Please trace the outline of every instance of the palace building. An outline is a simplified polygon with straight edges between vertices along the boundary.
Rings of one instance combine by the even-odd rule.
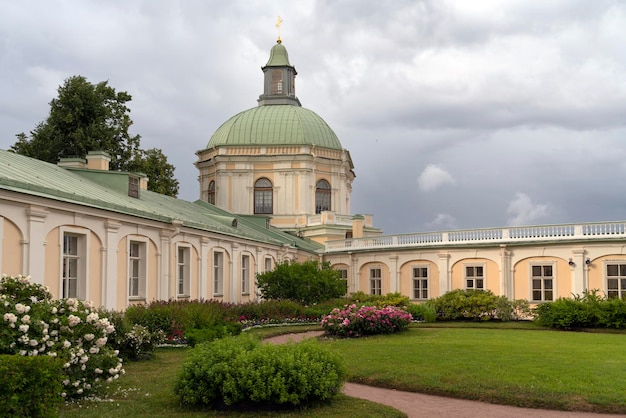
[[[198,151],[195,165],[199,172],[199,199],[193,203],[147,191],[147,179],[135,173],[109,171],[107,153],[92,151],[83,158],[62,160],[56,165],[0,150],[0,273],[30,275],[32,281],[47,285],[55,297],[78,297],[110,309],[124,309],[131,304],[170,299],[215,299],[234,303],[256,300],[255,274],[272,269],[278,261],[315,259],[329,262],[347,280],[349,292],[383,294],[398,291],[418,303],[456,289],[484,289],[506,297],[539,303],[595,289],[610,297],[626,297],[626,222],[604,222],[385,235],[373,225],[372,215],[351,214],[350,199],[355,172],[353,161],[330,126],[317,114],[301,106],[295,88],[296,69],[289,61],[287,50],[279,39],[263,69],[263,88],[256,107],[238,113],[218,127],[204,148]]]

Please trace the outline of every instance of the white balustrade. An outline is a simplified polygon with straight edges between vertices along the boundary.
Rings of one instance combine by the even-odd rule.
[[[576,240],[584,241],[597,240],[604,240],[614,238],[626,238],[626,221],[616,222],[531,226],[527,226],[434,232],[379,236],[374,237],[354,238],[344,240],[330,241],[326,243],[326,252],[333,252],[374,249],[424,247],[434,247],[475,244],[492,244],[497,245],[530,242],[556,241],[563,240],[571,241]]]

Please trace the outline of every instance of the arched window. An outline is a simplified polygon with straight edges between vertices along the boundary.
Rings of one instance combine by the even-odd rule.
[[[261,178],[256,181],[254,187],[254,214],[273,214],[273,190],[271,181],[266,178]]]
[[[331,211],[331,188],[329,183],[325,180],[319,180],[316,185],[315,204],[315,213],[320,213],[323,211]]]
[[[215,205],[215,181],[211,181],[209,184],[208,191],[208,203]]]
[[[283,72],[280,70],[272,70],[271,73],[271,94],[274,95],[280,95],[284,94],[283,91]]]

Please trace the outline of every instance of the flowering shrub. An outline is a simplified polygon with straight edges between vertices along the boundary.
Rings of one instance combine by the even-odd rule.
[[[361,306],[359,309],[355,303],[351,305],[344,305],[343,309],[337,308],[333,309],[330,313],[322,319],[321,324],[326,333],[333,335],[347,337],[358,337],[363,335],[386,334],[397,332],[407,327],[412,320],[411,314],[399,308],[391,306],[380,308],[372,306]]]
[[[157,346],[165,341],[165,335],[164,331],[160,330],[153,332],[143,325],[130,323],[125,317],[124,312],[112,311],[108,311],[101,309],[99,312],[101,316],[106,316],[115,328],[115,332],[109,336],[107,344],[119,352],[118,356],[125,360],[130,360],[147,359],[151,357]]]
[[[45,355],[60,359],[63,363],[63,397],[80,397],[96,389],[102,382],[115,380],[123,373],[122,362],[117,352],[107,345],[109,336],[116,330],[107,317],[102,317],[89,303],[73,299],[52,300],[51,295],[44,286],[29,283],[29,277],[21,276],[14,277],[3,275],[0,279],[0,313],[3,323],[0,327],[0,354],[14,354],[24,356],[32,356]]]

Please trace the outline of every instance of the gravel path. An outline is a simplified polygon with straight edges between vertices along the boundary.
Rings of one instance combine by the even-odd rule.
[[[345,383],[343,390],[344,394],[351,397],[359,398],[390,406],[407,414],[409,418],[417,417],[440,418],[472,418],[476,417],[485,418],[515,418],[519,417],[530,418],[601,418],[626,417],[626,415],[600,414],[533,409],[485,403],[481,402],[428,395],[417,393],[399,391],[352,383]],[[322,330],[283,335],[266,339],[268,343],[280,344],[292,341],[297,341],[307,338],[316,338],[323,334]]]

